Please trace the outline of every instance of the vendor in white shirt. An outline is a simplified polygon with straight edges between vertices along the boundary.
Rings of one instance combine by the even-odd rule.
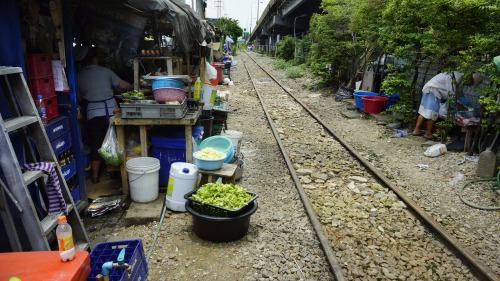
[[[447,100],[450,94],[454,96],[456,92],[454,80],[459,81],[464,75],[463,73],[453,72],[454,73],[444,72],[445,73],[440,73],[435,76],[425,84],[422,90],[423,93],[420,106],[418,111],[419,115],[413,134],[415,136],[422,135],[427,139],[432,140],[433,138],[432,130],[437,119],[438,119],[441,100]],[[482,75],[475,73],[469,81],[465,81],[463,84],[467,86],[474,86],[474,89],[482,83]],[[425,133],[421,133],[420,129],[425,119],[427,121]]]

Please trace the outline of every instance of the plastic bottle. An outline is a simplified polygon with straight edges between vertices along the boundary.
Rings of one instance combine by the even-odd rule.
[[[494,175],[496,159],[496,156],[494,152],[492,152],[490,148],[486,148],[486,150],[480,153],[478,161],[478,165],[477,169],[476,174],[478,177],[487,178],[492,178]]]
[[[428,157],[435,157],[443,154],[447,152],[447,148],[445,144],[438,143],[440,144],[431,145],[424,153],[424,155]]]
[[[44,102],[42,98],[42,95],[38,95],[37,98],[36,102],[35,100],[36,106],[38,110],[39,115],[43,124],[46,124],[47,122],[46,109]]]
[[[200,77],[198,77],[194,85],[194,90],[193,97],[198,100],[200,100],[201,96],[200,98],[201,92],[201,82]]]
[[[403,130],[395,129],[395,133],[392,137],[394,138],[405,137],[408,135],[408,131],[407,130]]]
[[[58,242],[59,248],[59,252],[61,259],[63,262],[71,260],[74,258],[75,254],[74,244],[73,239],[71,226],[67,222],[66,216],[61,216],[57,218],[59,224],[56,230],[56,234]]]

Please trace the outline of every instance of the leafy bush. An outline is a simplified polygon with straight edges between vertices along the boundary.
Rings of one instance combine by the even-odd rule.
[[[387,78],[382,82],[381,90],[389,96],[395,94],[400,94],[397,104],[392,105],[389,109],[389,111],[395,112],[398,114],[402,114],[404,117],[403,121],[406,123],[410,123],[414,120],[413,105],[413,100],[410,87],[411,83],[411,74],[407,72],[393,72],[388,74]],[[388,69],[395,70],[391,65]]]
[[[286,76],[289,78],[294,78],[292,79],[303,77],[305,73],[303,67],[299,66],[293,66],[286,69]]]
[[[298,64],[303,64],[308,62],[309,55],[311,46],[311,42],[309,38],[309,36],[305,36],[301,39],[297,39],[296,46],[297,50],[296,51],[295,63]]]
[[[274,67],[276,69],[285,69],[291,67],[292,65],[291,63],[286,61],[282,59],[279,59],[275,62]]]
[[[277,57],[284,60],[289,61],[294,59],[295,44],[294,41],[293,37],[289,36],[285,36],[284,39],[276,43],[277,49]]]

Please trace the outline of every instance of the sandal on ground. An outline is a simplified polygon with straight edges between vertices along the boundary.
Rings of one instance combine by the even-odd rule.
[[[412,136],[422,136],[425,134],[421,133],[415,134],[416,133],[411,133]]]
[[[428,137],[424,135],[423,136],[424,138],[429,141],[437,142],[441,141],[437,138],[435,137]]]
[[[91,182],[95,184],[100,182],[100,179],[98,178],[91,178]]]

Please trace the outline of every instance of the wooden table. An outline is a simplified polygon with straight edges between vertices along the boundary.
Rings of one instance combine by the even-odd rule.
[[[465,132],[466,134],[464,146],[464,152],[468,152],[470,150],[472,143],[472,139],[476,130],[478,126],[479,125],[472,125],[466,126],[462,124],[459,122],[457,122],[461,128],[461,132]]]
[[[156,119],[142,118],[138,119],[134,118],[122,118],[115,116],[110,119],[110,123],[115,125],[118,142],[124,149],[122,153],[123,159],[126,159],[125,140],[125,126],[139,126],[140,134],[141,156],[146,157],[148,156],[147,137],[146,126],[174,125],[185,126],[186,154],[186,162],[191,163],[193,162],[192,155],[192,127],[197,121],[200,115],[200,110],[195,111],[188,111],[182,119],[170,119],[160,118]],[[126,160],[120,168],[122,183],[122,188],[123,194],[129,194],[129,189],[126,165]]]

